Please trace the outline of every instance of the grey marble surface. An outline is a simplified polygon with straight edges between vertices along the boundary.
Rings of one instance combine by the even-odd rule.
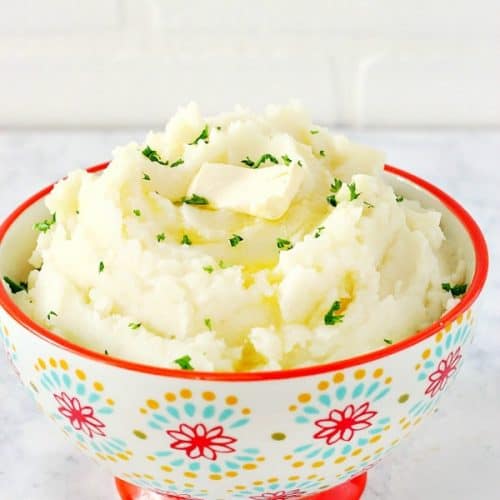
[[[491,261],[490,277],[482,302],[482,314],[479,319],[475,344],[455,384],[442,399],[440,411],[421,426],[413,436],[371,472],[364,500],[493,500],[500,497],[500,358],[500,274],[498,270],[500,247],[500,131],[387,131],[346,131],[350,137],[378,147],[388,152],[388,162],[412,171],[437,184],[458,199],[478,220],[488,239]],[[38,411],[27,391],[19,384],[0,353],[0,500],[112,500],[117,498],[110,477],[106,471],[77,452]],[[113,146],[133,138],[141,139],[144,130],[115,131],[0,131],[0,218],[4,218],[16,205],[36,190],[56,179],[69,170],[94,164],[107,159]]]

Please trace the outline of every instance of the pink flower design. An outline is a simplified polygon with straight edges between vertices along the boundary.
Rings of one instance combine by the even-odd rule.
[[[298,489],[295,489],[288,492],[281,490],[283,491],[264,493],[259,495],[251,496],[250,499],[253,500],[285,500],[300,499],[307,493],[305,493]]]
[[[452,352],[444,359],[440,361],[436,370],[429,375],[428,379],[430,383],[425,392],[426,395],[434,396],[445,388],[449,379],[457,369],[458,364],[462,358],[460,346],[456,351]]]
[[[322,429],[312,436],[317,439],[326,439],[326,443],[329,445],[335,444],[339,441],[351,441],[356,431],[366,429],[374,425],[369,421],[378,414],[377,412],[369,409],[369,401],[356,408],[351,404],[347,405],[344,410],[334,409],[330,411],[328,418],[317,420],[314,424]]]
[[[75,397],[71,398],[64,392],[57,394],[53,394],[55,399],[59,404],[58,411],[69,420],[72,426],[75,430],[84,432],[89,438],[93,438],[96,435],[105,437],[106,435],[103,430],[105,428],[105,424],[94,416],[94,409],[90,406],[82,406],[79,400]]]
[[[170,446],[173,449],[186,451],[185,452],[190,459],[197,459],[203,457],[212,461],[217,460],[217,453],[231,453],[236,451],[233,447],[229,446],[238,440],[232,437],[223,435],[224,430],[222,426],[217,426],[209,430],[204,424],[200,423],[192,427],[185,423],[180,425],[178,430],[167,430],[166,433],[174,440]]]
[[[192,497],[191,495],[182,493],[176,493],[166,492],[155,489],[151,490],[147,491],[152,491],[157,494],[162,496],[162,499],[167,500],[202,500],[196,497]]]
[[[183,494],[167,493],[167,495],[166,499],[169,500],[201,500],[192,496],[188,494]]]

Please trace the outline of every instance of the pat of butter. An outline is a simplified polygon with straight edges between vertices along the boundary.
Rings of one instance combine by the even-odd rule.
[[[211,207],[218,209],[229,209],[233,211],[271,220],[277,219],[284,215],[298,191],[304,177],[303,168],[295,166],[274,165],[266,168],[254,169],[225,164],[205,163],[201,168],[189,187],[188,196],[194,193],[207,199]]]

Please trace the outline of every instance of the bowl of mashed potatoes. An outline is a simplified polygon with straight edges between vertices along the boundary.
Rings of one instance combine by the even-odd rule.
[[[366,482],[366,472],[432,412],[459,370],[472,337],[476,300],[486,280],[488,261],[485,239],[469,214],[445,193],[414,175],[384,164],[384,154],[313,124],[300,106],[271,107],[260,116],[243,109],[205,119],[194,103],[178,111],[162,132],[150,132],[144,141],[116,148],[111,162],[75,172],[24,202],[0,227],[0,270],[4,285],[0,290],[2,333],[8,359],[51,420],[83,451],[112,469],[122,498],[139,498],[145,491],[159,498],[285,500],[336,494],[340,498],[359,498]]]

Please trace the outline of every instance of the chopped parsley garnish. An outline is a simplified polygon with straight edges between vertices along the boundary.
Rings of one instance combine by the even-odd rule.
[[[134,215],[138,217],[141,216],[141,211],[138,209],[134,209],[133,212]]]
[[[277,238],[277,248],[281,250],[288,250],[292,249],[294,245],[289,240],[281,238]]]
[[[404,200],[404,197],[400,195],[396,195],[396,202],[400,203],[401,202]]]
[[[209,128],[207,123],[197,138],[191,143],[188,144],[191,145],[195,145],[201,140],[202,140],[206,143],[208,143],[209,133]]]
[[[281,158],[286,166],[289,166],[292,162],[288,155],[282,155]]]
[[[450,283],[442,283],[441,285],[442,289],[446,291],[451,293],[453,297],[458,297],[462,295],[466,292],[467,288],[468,285],[466,283],[454,285],[454,286],[450,285]]]
[[[334,193],[338,193],[338,192],[341,188],[343,184],[342,180],[338,179],[339,178],[334,178],[334,182],[330,185],[330,191]]]
[[[241,160],[241,164],[242,163],[252,168],[254,167],[255,163],[254,161],[249,158],[249,156],[248,155],[245,159]]]
[[[51,310],[47,315],[47,319],[50,320],[51,320],[52,317],[55,316],[57,317],[58,315],[57,313]]]
[[[337,206],[337,202],[336,197],[333,193],[332,195],[328,195],[326,198],[327,202],[332,206],[335,207]]]
[[[127,326],[133,330],[136,330],[140,328],[142,325],[142,323],[138,322],[130,322]]]
[[[108,356],[109,356],[109,353],[107,349],[105,349],[104,352],[105,355]]]
[[[321,232],[326,228],[323,226],[319,226],[321,227],[318,227],[314,235],[315,238],[319,238],[321,234]]]
[[[363,204],[367,206],[369,208],[373,208],[376,207],[372,204],[366,201],[363,201]]]
[[[15,294],[20,292],[23,291],[28,291],[28,286],[26,282],[21,281],[18,283],[13,280],[7,276],[4,276],[3,279],[6,282],[10,289],[11,293]]]
[[[165,166],[169,164],[168,160],[162,160],[158,152],[154,150],[147,145],[143,151],[142,149],[142,154],[150,160],[150,161],[158,163]]]
[[[191,362],[191,358],[189,355],[185,355],[180,358],[176,359],[174,362],[179,365],[180,368],[184,370],[194,370],[194,369],[190,362]]]
[[[222,130],[222,127],[220,126],[216,126],[216,128],[218,131]]]
[[[389,345],[392,345],[393,343],[394,342],[390,339],[385,338],[383,339],[384,343],[385,343]]]
[[[187,234],[184,234],[181,240],[181,245],[188,245],[188,246],[192,245],[192,241],[191,240]]]
[[[151,178],[147,173],[143,173],[143,177],[142,179],[146,181],[150,181],[151,179]]]
[[[325,157],[326,154],[324,150],[320,150],[319,152],[320,156]]]
[[[268,161],[273,162],[271,163],[277,164],[279,163],[275,156],[269,153],[265,153],[267,154],[263,154],[254,167],[257,168],[262,164],[263,164]]]
[[[34,224],[33,228],[41,232],[46,233],[56,221],[56,213],[53,213],[50,219],[47,219],[40,222]]]
[[[243,242],[243,237],[239,236],[241,235],[234,234],[233,235],[229,240],[231,247],[236,247],[242,240]]]
[[[205,318],[204,321],[204,323],[208,329],[209,330],[211,331],[212,329],[212,323],[210,318]]]
[[[334,314],[339,311],[341,307],[340,300],[339,302],[338,300],[333,303],[331,307],[324,317],[324,321],[325,325],[334,325],[343,321],[344,315],[340,314]]]
[[[204,266],[203,269],[205,271],[209,274],[210,274],[214,271],[214,267],[210,265],[206,265],[208,266]]]
[[[231,266],[227,264],[222,260],[220,260],[218,264],[221,269],[225,269]]]
[[[302,167],[303,165],[301,160],[298,160],[297,163],[299,167]]]
[[[354,182],[352,183],[347,185],[350,193],[350,201],[357,199],[360,195],[362,193],[356,192],[356,186]]]
[[[156,235],[156,238],[158,242],[164,241],[166,238],[165,234],[164,233],[160,233]]]
[[[209,203],[207,199],[203,197],[193,193],[191,197],[189,198],[184,197],[182,200],[183,203],[190,205],[208,205]]]
[[[311,130],[310,129],[310,134],[313,135],[318,134],[319,132],[319,130],[315,129]]]
[[[180,158],[174,162],[170,165],[170,168],[174,168],[184,163],[184,160],[181,158]]]
[[[336,195],[341,188],[343,184],[342,180],[336,178],[335,177],[333,182],[330,186],[330,190],[333,194],[326,196],[326,200],[332,207],[336,207],[337,205]]]
[[[99,263],[99,273],[102,273],[104,271],[105,267],[104,263],[101,260]]]
[[[208,125],[205,125],[200,133],[200,134],[194,141],[189,143],[190,146],[193,146],[194,144],[198,144],[198,142],[203,141],[205,141],[205,144],[208,144],[208,137],[210,133],[208,129]]]
[[[269,153],[264,153],[256,163],[247,156],[244,160],[240,161],[249,167],[255,169],[261,167],[259,166],[263,164],[268,161],[269,161],[275,164],[279,163],[275,156]]]

